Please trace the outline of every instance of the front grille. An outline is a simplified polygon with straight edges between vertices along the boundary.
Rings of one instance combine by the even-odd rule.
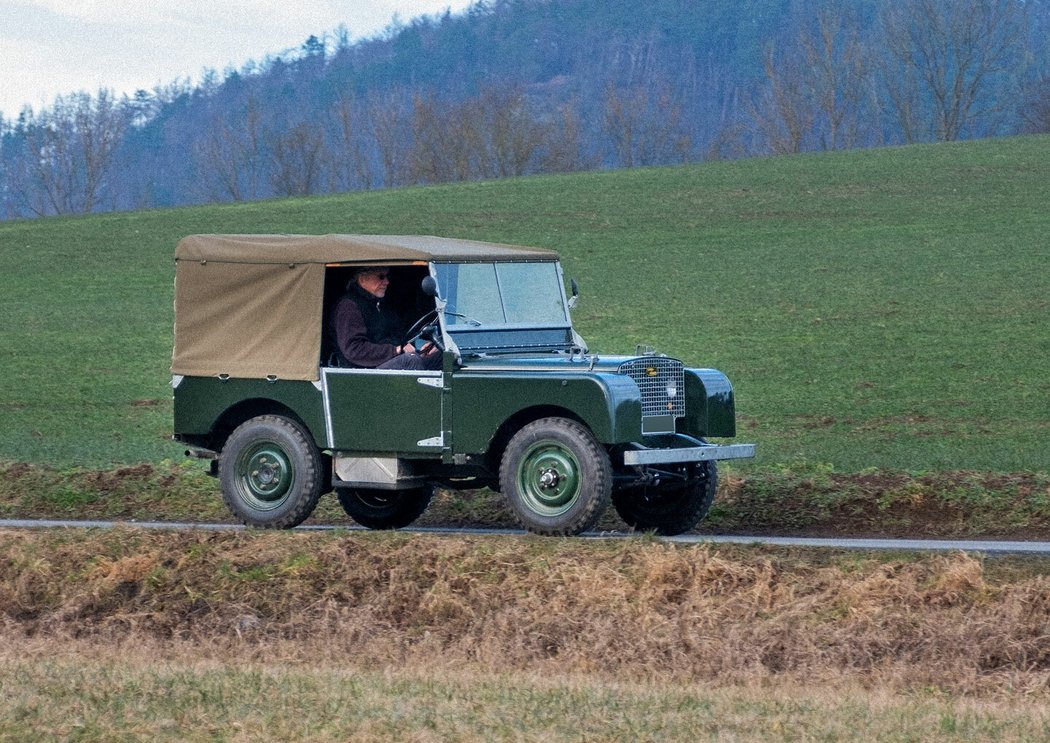
[[[618,371],[631,377],[641,391],[642,417],[665,416],[684,417],[685,411],[684,366],[679,360],[658,356],[634,358],[620,365]],[[673,397],[669,392],[669,388],[674,390]]]

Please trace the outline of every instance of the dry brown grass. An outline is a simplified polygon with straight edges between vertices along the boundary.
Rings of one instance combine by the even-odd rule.
[[[450,538],[380,534],[153,532],[124,529],[106,532],[4,532],[0,572],[0,620],[5,637],[84,642],[206,646],[215,657],[335,664],[352,667],[469,668],[484,672],[586,674],[618,679],[735,683],[769,680],[843,681],[901,689],[936,688],[957,692],[1045,692],[1050,674],[1050,581],[1035,569],[992,574],[982,560],[963,554],[889,560],[848,556],[832,558],[712,546],[682,547],[644,541],[598,542],[488,537]]]
[[[1022,741],[1045,740],[1050,729],[1050,704],[1045,697],[955,697],[926,690],[905,693],[841,679],[836,683],[793,683],[788,679],[755,679],[742,685],[660,680],[630,681],[575,674],[510,671],[490,673],[438,664],[427,667],[361,669],[359,664],[246,661],[206,643],[122,640],[107,644],[90,639],[55,642],[53,638],[0,638],[0,741],[252,741],[485,741],[665,741],[670,740],[779,741]]]

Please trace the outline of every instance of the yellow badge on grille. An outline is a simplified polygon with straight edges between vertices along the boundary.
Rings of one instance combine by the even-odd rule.
[[[658,376],[658,370],[653,367],[647,367],[646,373],[649,377],[653,377]]]

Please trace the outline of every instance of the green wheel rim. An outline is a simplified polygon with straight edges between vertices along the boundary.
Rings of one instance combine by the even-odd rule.
[[[517,470],[517,484],[524,503],[531,511],[543,516],[558,516],[570,510],[576,502],[581,490],[580,463],[573,453],[557,441],[544,440],[532,444],[526,451]]]
[[[245,449],[238,461],[238,479],[241,499],[254,508],[260,510],[269,510],[279,507],[287,497],[295,480],[295,470],[285,451],[278,445],[273,442],[261,442]]]

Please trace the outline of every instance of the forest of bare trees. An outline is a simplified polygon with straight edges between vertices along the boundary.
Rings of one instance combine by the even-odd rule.
[[[350,44],[345,32],[308,40],[297,53],[221,74],[211,73],[198,85],[179,83],[121,98],[107,90],[58,97],[49,107],[0,118],[0,217],[5,219],[222,201],[234,201],[559,172],[939,141],[1050,131],[1050,12],[1046,0],[822,0],[760,0],[718,5],[717,13],[675,0],[655,0],[644,14],[626,0],[496,0],[475,3],[468,11],[391,27],[383,36]]]

